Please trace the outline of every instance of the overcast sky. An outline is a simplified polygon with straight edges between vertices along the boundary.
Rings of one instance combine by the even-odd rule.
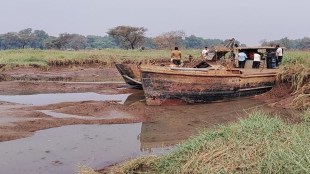
[[[44,30],[51,35],[57,36],[61,33],[75,33],[85,35],[105,35],[108,29],[121,25],[126,25],[140,27],[144,27],[148,29],[146,35],[150,37],[159,35],[165,32],[177,30],[183,30],[187,36],[192,35],[199,36],[205,38],[214,38],[225,39],[234,37],[238,40],[248,45],[258,45],[260,40],[264,39],[271,40],[279,39],[287,36],[291,39],[310,37],[310,0],[198,0],[0,0],[0,34],[6,33],[12,31],[19,31],[26,28],[39,29]]]

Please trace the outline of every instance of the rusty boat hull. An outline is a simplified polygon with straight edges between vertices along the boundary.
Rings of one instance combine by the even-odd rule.
[[[142,88],[141,77],[141,75],[140,70],[138,65],[134,64],[115,64],[115,66],[119,72],[122,76],[125,82],[130,85],[140,88]]]
[[[277,73],[276,70],[253,70],[249,71],[236,69],[230,70],[219,70],[204,68],[182,68],[156,67],[141,67],[141,75],[142,83],[147,105],[171,105],[183,103],[200,103],[244,96],[248,96],[263,93],[271,89],[275,83]]]

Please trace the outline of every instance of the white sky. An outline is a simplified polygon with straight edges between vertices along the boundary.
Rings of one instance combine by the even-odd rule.
[[[148,29],[146,35],[150,37],[159,35],[165,32],[176,30],[183,30],[188,35],[193,35],[205,38],[212,38],[227,39],[233,37],[245,44],[250,45],[258,45],[260,40],[264,39],[271,40],[279,39],[287,36],[291,39],[295,39],[305,37],[310,37],[310,24],[309,20],[310,16],[310,0],[202,0],[0,0],[0,34],[12,31],[19,31],[26,28],[41,29],[54,36],[65,32],[86,35],[98,35],[105,36],[108,29],[121,25],[127,25],[139,27],[144,27]]]

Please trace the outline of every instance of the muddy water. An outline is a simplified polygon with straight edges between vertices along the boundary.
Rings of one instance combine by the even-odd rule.
[[[86,101],[90,100],[99,101],[110,101],[114,100],[115,101],[119,101],[120,103],[124,103],[127,98],[130,94],[123,94],[113,95],[99,94],[91,92],[87,92],[89,93],[63,93],[43,94],[23,95],[0,95],[0,101],[5,101],[9,102],[22,104],[39,105],[45,105],[58,103],[65,102],[71,102]]]
[[[205,104],[174,106],[156,106],[152,107],[146,106],[143,100],[143,93],[134,93],[127,98],[121,101],[126,105],[142,105],[149,108],[146,114],[146,121],[142,123],[130,124],[98,125],[75,125],[49,129],[36,132],[34,136],[17,140],[9,141],[0,143],[0,166],[1,172],[9,174],[12,173],[73,173],[78,165],[87,165],[96,169],[102,168],[108,165],[145,154],[157,154],[166,153],[178,143],[196,134],[202,129],[212,127],[219,124],[224,124],[235,121],[246,116],[250,111],[262,109],[267,112],[278,112],[274,109],[269,107],[264,103],[253,98],[241,98],[227,101]],[[47,114],[60,118],[65,118],[74,117],[74,115],[56,115],[51,111],[47,111]],[[59,100],[54,102],[60,102]]]
[[[169,149],[158,149],[154,148],[147,152],[140,149],[141,144],[139,139],[142,123],[135,123],[137,124],[111,125],[83,125],[65,126],[36,132],[34,136],[17,140],[9,141],[0,143],[0,165],[1,173],[11,174],[16,173],[30,173],[34,174],[39,173],[49,174],[68,173],[74,173],[78,165],[87,165],[96,168],[100,168],[128,158],[134,157],[145,154],[150,154],[154,153],[158,154],[166,152]]]

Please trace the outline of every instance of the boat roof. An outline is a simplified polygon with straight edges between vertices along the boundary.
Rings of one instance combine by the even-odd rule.
[[[236,47],[234,48],[240,50],[251,49],[276,49],[276,47],[266,46],[255,46],[251,47]]]

